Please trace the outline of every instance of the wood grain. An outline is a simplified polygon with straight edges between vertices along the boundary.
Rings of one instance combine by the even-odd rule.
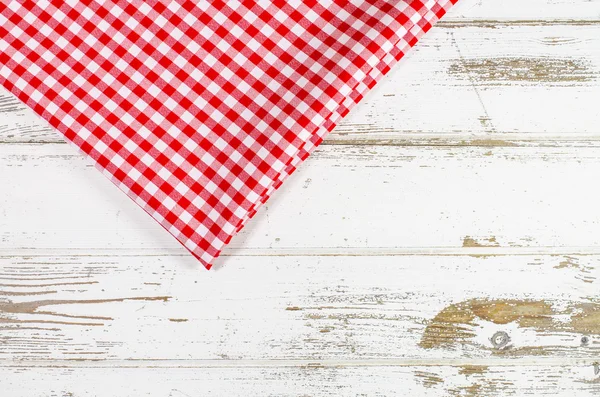
[[[274,365],[282,360],[293,360],[298,365],[368,364],[368,360],[393,365],[426,365],[506,362],[513,359],[550,358],[567,363],[577,358],[589,363],[596,361],[600,344],[600,304],[596,295],[600,264],[600,255],[519,255],[497,256],[468,255],[336,256],[230,257],[224,267],[212,272],[201,271],[190,257],[150,256],[11,256],[0,257],[0,323],[2,339],[0,353],[6,362],[36,361],[89,361],[124,362],[147,360],[165,363],[181,359],[183,365],[207,361],[206,365]]]
[[[388,366],[328,367],[309,366],[295,367],[279,367],[219,368],[209,367],[157,368],[152,366],[141,368],[27,368],[0,368],[0,386],[5,390],[12,390],[11,397],[30,397],[38,392],[40,383],[45,385],[46,397],[84,397],[97,396],[99,389],[109,395],[117,395],[125,397],[154,396],[184,397],[209,395],[244,396],[259,394],[263,396],[391,396],[408,394],[422,396],[451,396],[462,397],[522,395],[572,397],[573,386],[577,386],[577,396],[587,397],[596,396],[599,388],[593,365],[554,366],[542,365],[483,366],[392,367]],[[35,376],[36,382],[30,382]]]
[[[593,396],[599,393],[600,302],[596,296],[600,265],[600,211],[596,181],[600,180],[600,0],[463,0],[330,136],[229,247],[212,272],[205,272],[178,244],[14,97],[0,90],[0,395],[9,397],[54,396],[361,396],[495,396],[516,395]]]

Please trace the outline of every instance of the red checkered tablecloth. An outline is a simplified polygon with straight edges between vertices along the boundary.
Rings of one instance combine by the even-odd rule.
[[[334,127],[446,11],[459,0],[242,1],[134,0],[3,0],[0,4],[0,84],[33,109],[89,157],[104,174],[208,267],[236,232],[241,229],[259,208]]]

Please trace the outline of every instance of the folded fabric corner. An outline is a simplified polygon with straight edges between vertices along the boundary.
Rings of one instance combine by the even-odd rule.
[[[87,155],[104,174],[182,244],[207,268],[273,193],[349,111],[458,0],[203,1],[173,0],[7,0],[0,3],[0,84],[24,102]]]

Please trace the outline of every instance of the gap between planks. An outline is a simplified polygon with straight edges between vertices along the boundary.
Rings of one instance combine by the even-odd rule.
[[[329,257],[333,256],[350,257],[415,256],[466,256],[487,257],[492,256],[555,255],[600,255],[600,247],[552,246],[532,246],[496,247],[489,247],[331,247],[273,248],[227,248],[221,253],[220,257]],[[54,257],[105,257],[109,256],[122,257],[185,257],[191,255],[183,249],[164,248],[156,249],[149,248],[139,249],[93,249],[77,248],[69,249],[33,248],[0,248],[0,258],[53,256]]]
[[[0,368],[280,368],[284,367],[319,368],[374,367],[433,367],[446,366],[450,367],[483,366],[508,367],[527,366],[552,367],[598,365],[599,360],[582,358],[542,358],[498,359],[375,359],[339,360],[290,360],[282,359],[260,360],[227,360],[223,359],[191,360],[167,360],[163,359],[151,360],[146,359],[142,360],[129,359],[123,360],[88,360],[84,359],[70,360],[0,360]]]
[[[469,133],[452,134],[446,133],[402,133],[396,134],[348,132],[329,134],[320,146],[358,146],[362,147],[373,146],[426,147],[562,147],[600,147],[600,131],[585,134],[566,132],[559,134],[533,133],[523,132],[519,133],[499,132],[491,134]],[[0,146],[11,147],[22,145],[33,146],[47,146],[54,145],[58,147],[71,146],[66,142],[61,140],[55,141],[44,140],[36,141],[2,140],[0,136]],[[77,149],[73,148],[71,155],[78,155]]]

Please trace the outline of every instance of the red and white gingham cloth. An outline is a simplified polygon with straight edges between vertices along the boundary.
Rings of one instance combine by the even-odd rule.
[[[208,267],[231,238],[349,111],[457,0],[247,0],[0,0],[0,83],[35,111],[94,161],[99,169]]]

